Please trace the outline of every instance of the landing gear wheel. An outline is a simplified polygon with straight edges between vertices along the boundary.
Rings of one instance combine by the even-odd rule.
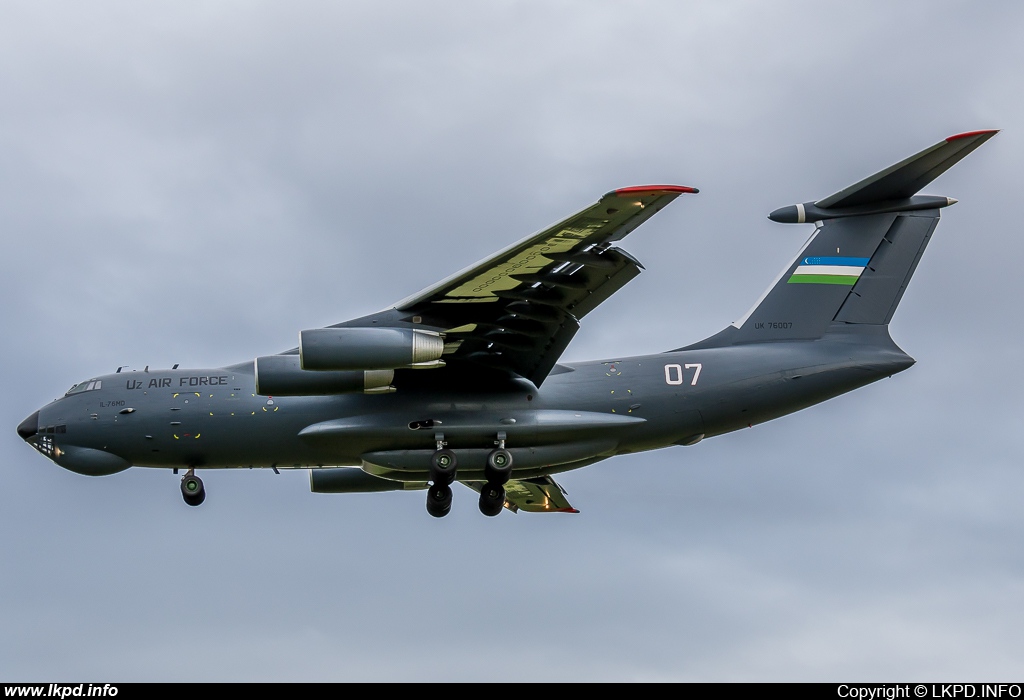
[[[512,472],[513,459],[511,453],[507,450],[503,448],[492,450],[488,455],[485,470],[485,477],[488,482],[492,484],[502,485],[508,481]]]
[[[436,518],[444,517],[450,512],[452,503],[452,491],[449,485],[440,485],[436,484],[429,487],[427,494],[426,507],[428,513],[432,516]]]
[[[198,506],[204,502],[206,494],[204,485],[201,479],[193,474],[187,474],[182,478],[180,488],[185,503],[191,506]]]
[[[453,483],[455,479],[457,467],[457,461],[455,453],[451,450],[447,449],[439,449],[431,456],[430,479],[436,485],[447,485]]]
[[[500,485],[488,483],[483,486],[480,493],[479,508],[482,514],[489,517],[496,516],[502,511],[506,496],[504,488]]]

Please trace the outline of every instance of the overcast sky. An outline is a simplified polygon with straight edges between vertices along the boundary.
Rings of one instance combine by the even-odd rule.
[[[0,680],[621,680],[1009,680],[1024,674],[1024,501],[1020,259],[1024,104],[1024,6],[1014,2],[226,2],[97,2],[0,2],[0,315],[4,337],[0,533]],[[961,200],[943,218],[891,326],[892,336],[919,364],[900,375],[780,420],[699,444],[616,458],[559,477],[580,515],[479,515],[473,493],[458,486],[452,515],[438,521],[426,515],[422,493],[311,495],[305,472],[242,471],[203,473],[209,496],[201,509],[184,505],[170,471],[137,469],[91,479],[59,469],[17,438],[17,422],[76,382],[118,367],[216,367],[293,347],[298,332],[381,309],[622,186],[669,182],[698,187],[632,234],[622,245],[644,263],[646,272],[587,318],[565,361],[657,352],[699,340],[741,316],[808,237],[811,227],[775,225],[764,217],[777,207],[823,197],[954,133],[985,128],[1005,130],[925,190]]]

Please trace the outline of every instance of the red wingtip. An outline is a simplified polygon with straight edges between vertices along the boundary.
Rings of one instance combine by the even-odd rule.
[[[577,509],[570,507],[566,508],[556,509],[556,512],[575,513],[581,512]]]
[[[614,190],[614,194],[619,195],[636,195],[634,194],[646,195],[664,193],[699,193],[698,189],[693,187],[673,185],[646,185],[642,186],[627,187]]]
[[[999,129],[990,129],[986,130],[980,130],[961,133],[949,137],[944,140],[950,142],[964,138],[986,134],[993,134],[998,133]]]

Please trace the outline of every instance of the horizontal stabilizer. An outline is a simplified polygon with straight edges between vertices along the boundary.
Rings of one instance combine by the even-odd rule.
[[[885,201],[910,198],[947,170],[998,132],[998,130],[981,130],[954,135],[906,159],[828,197],[814,203],[819,209],[848,208]]]

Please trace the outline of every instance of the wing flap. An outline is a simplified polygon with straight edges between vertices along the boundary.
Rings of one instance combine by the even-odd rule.
[[[398,310],[409,310],[423,303],[450,300],[494,299],[496,291],[513,289],[523,284],[512,275],[536,274],[555,263],[563,262],[568,254],[586,252],[621,239],[684,192],[697,192],[695,188],[663,185],[623,188],[606,194],[598,202],[552,226],[517,242],[481,261],[396,304]]]
[[[553,512],[580,513],[568,502],[564,489],[550,477],[542,477],[511,480],[505,484],[506,499],[504,507],[514,512],[523,511],[549,513]],[[480,481],[462,482],[475,491],[479,493],[486,482]]]

